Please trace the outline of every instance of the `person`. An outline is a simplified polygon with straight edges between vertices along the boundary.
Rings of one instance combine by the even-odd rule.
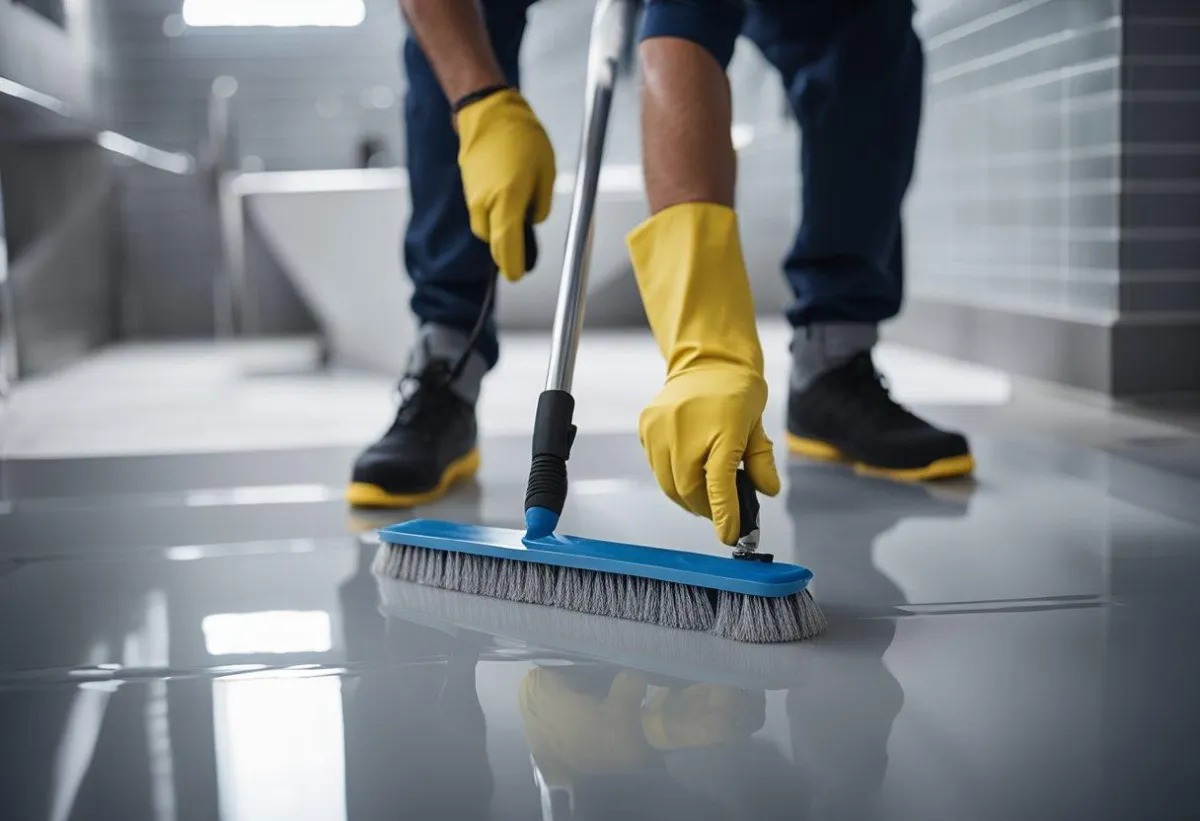
[[[721,542],[735,544],[738,522],[734,476],[740,463],[763,495],[781,491],[772,442],[761,421],[768,392],[734,199],[737,162],[731,139],[731,92],[726,73],[738,36],[745,34],[778,71],[801,129],[802,222],[782,265],[795,297],[787,311],[792,333],[786,438],[793,453],[851,462],[864,470],[912,481],[962,475],[974,469],[968,442],[960,433],[938,429],[895,402],[871,360],[879,324],[900,312],[903,287],[901,207],[912,173],[921,112],[924,59],[910,0],[649,0],[644,6],[638,34],[643,165],[650,216],[626,238],[635,278],[654,338],[667,362],[666,383],[638,418],[639,437],[661,489],[680,506],[712,520]],[[492,319],[453,381],[447,364],[463,352],[497,270],[509,282],[523,277],[526,219],[541,223],[549,213],[556,166],[553,148],[535,113],[520,92],[519,52],[531,0],[399,0],[410,31],[403,54],[409,82],[405,113],[412,211],[403,250],[414,289],[411,306],[422,326],[393,426],[357,458],[347,496],[352,505],[403,506],[428,502],[477,469],[475,404],[483,377],[498,361],[499,347]]]

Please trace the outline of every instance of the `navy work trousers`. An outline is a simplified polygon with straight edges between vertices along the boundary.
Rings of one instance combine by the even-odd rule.
[[[782,267],[795,297],[786,314],[795,327],[827,322],[880,322],[899,313],[903,292],[901,206],[912,175],[921,114],[924,67],[923,48],[912,26],[912,0],[650,0],[643,15],[640,37],[673,36],[686,38],[709,50],[723,67],[729,64],[737,36],[748,37],[777,70],[801,129],[802,219]],[[432,322],[468,330],[476,323],[488,283],[496,270],[486,245],[471,234],[457,161],[458,141],[451,124],[450,105],[417,41],[410,35],[402,50],[408,85],[404,111],[412,214],[404,239],[404,261],[415,288],[411,307],[421,323]],[[509,83],[520,87],[519,54],[531,0],[482,0],[492,45]],[[489,321],[478,347],[491,367],[499,355],[494,323]]]

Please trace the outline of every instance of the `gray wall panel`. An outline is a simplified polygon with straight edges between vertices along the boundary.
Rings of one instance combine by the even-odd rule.
[[[125,242],[123,271],[122,334],[129,337],[205,337],[213,335],[214,289],[220,271],[221,243],[216,214],[206,189],[199,178],[169,175],[143,166],[128,166],[121,169],[119,199]]]
[[[1121,359],[1115,365],[1127,363],[1131,373],[1124,382],[1134,387],[1149,374],[1162,378],[1164,369],[1176,369],[1184,383],[1190,367],[1192,390],[1200,383],[1200,363],[1188,346],[1195,346],[1200,330],[1200,4],[1173,0],[1127,0],[1125,14],[1126,97],[1124,115],[1125,158],[1122,198],[1124,219],[1121,306],[1126,327],[1119,329]],[[1136,356],[1150,354],[1155,344],[1161,347],[1152,364],[1137,365]]]
[[[389,0],[367,0],[368,19],[357,28],[247,29],[191,29],[181,26],[179,0],[124,0],[108,9],[107,25],[113,36],[116,127],[164,149],[199,152],[206,133],[208,97],[215,79],[227,76],[238,80],[234,104],[241,152],[255,168],[282,170],[354,166],[359,139],[367,135],[382,139],[396,157],[402,156],[397,104],[403,86],[398,59],[400,36],[397,5]],[[122,211],[129,229],[128,279],[131,291],[125,296],[126,331],[136,337],[210,336],[215,332],[213,297],[223,262],[214,201],[199,180],[164,179],[150,171],[128,168],[122,175]],[[312,330],[311,317],[279,269],[256,253],[259,292],[266,298],[261,330],[270,334]]]
[[[1005,367],[1021,373],[1114,394],[1195,389],[1195,357],[1181,355],[1200,323],[1200,71],[1200,3],[1163,0],[963,0],[924,25],[929,68],[926,115],[916,181],[908,203],[910,306],[889,331],[890,336]]]
[[[67,142],[0,147],[0,176],[10,244],[9,277],[13,293],[19,374],[22,378],[47,372],[67,364],[115,338],[117,330],[118,223],[114,201],[114,177],[108,153],[93,145]]]
[[[1007,3],[959,2],[956,15],[930,21],[924,32],[928,57],[927,99],[917,175],[907,208],[911,297],[982,304],[1019,312],[1083,316],[1116,309],[1117,282],[1102,273],[1116,270],[1119,255],[1120,23],[1115,4],[1089,0]]]
[[[0,0],[0,76],[57,100],[60,113],[50,113],[43,107],[11,98],[0,108],[0,171],[11,261],[9,273],[20,376],[37,375],[67,364],[116,337],[119,237],[114,198],[113,156],[96,146],[87,135],[92,127],[108,123],[111,113],[111,52],[107,45],[106,15],[110,0],[83,0],[62,4],[61,25],[27,7]]]
[[[69,105],[73,115],[90,120],[104,121],[110,112],[110,53],[107,47],[106,11],[111,0],[86,0],[65,5],[65,26],[60,26],[28,7],[0,0],[0,76],[51,96]]]

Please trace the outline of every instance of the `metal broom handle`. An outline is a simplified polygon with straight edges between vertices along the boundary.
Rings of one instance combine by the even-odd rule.
[[[539,397],[532,439],[532,458],[525,500],[526,538],[540,538],[552,535],[566,501],[568,482],[566,463],[577,431],[573,422],[574,400],[570,391],[584,314],[595,202],[611,103],[620,61],[632,39],[637,0],[599,0],[594,11],[588,54],[584,123],[564,253],[564,262],[552,334],[551,353],[545,389]]]
[[[589,44],[584,121],[565,247],[563,267],[552,333],[552,344],[545,389],[570,393],[578,344],[583,322],[592,242],[593,217],[609,117],[619,62],[633,36],[638,3],[634,0],[599,0],[594,11]]]

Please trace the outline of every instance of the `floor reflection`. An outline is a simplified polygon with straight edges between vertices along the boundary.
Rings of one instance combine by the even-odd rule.
[[[823,644],[804,684],[787,690],[786,705],[794,761],[804,783],[804,799],[797,805],[795,818],[863,820],[879,813],[878,799],[888,764],[887,747],[893,724],[904,702],[904,691],[883,660],[897,632],[895,618],[878,615],[907,602],[902,590],[873,560],[877,541],[904,521],[913,518],[957,518],[967,515],[973,485],[919,486],[854,476],[840,467],[793,461],[788,466],[787,508],[793,524],[794,561],[814,569],[814,594],[827,612],[837,634],[835,647]]]
[[[344,588],[343,605],[355,610],[353,636],[386,643],[394,665],[362,675],[347,698],[348,799],[355,819],[398,801],[420,808],[420,817],[487,817],[497,781],[488,757],[488,725],[518,710],[524,743],[506,748],[507,756],[528,756],[529,783],[544,819],[867,819],[874,817],[888,764],[887,743],[905,694],[883,660],[895,633],[895,618],[879,615],[906,603],[900,587],[878,569],[872,557],[876,540],[909,517],[964,517],[970,497],[970,486],[948,493],[864,479],[813,465],[793,464],[787,506],[793,521],[794,559],[817,569],[818,597],[834,619],[834,640],[783,646],[744,645],[708,636],[441,591],[401,582],[367,579],[372,552],[364,549],[359,574]],[[384,618],[368,609],[365,586],[377,584]],[[499,709],[485,717],[479,687]],[[497,674],[497,665],[517,665],[517,674]]]
[[[263,819],[314,818],[342,821],[347,818],[344,790],[343,712],[340,696],[341,681],[334,676],[270,675],[228,676],[212,682],[212,704],[218,793],[222,821],[259,821]]]
[[[0,788],[2,821],[362,819],[770,819],[879,821],[1182,817],[1195,801],[1188,735],[1195,722],[1197,531],[1193,524],[1115,500],[1090,479],[1057,475],[1022,452],[981,479],[982,484],[910,486],[859,477],[838,467],[788,462],[787,495],[764,504],[764,549],[815,570],[814,592],[830,618],[830,631],[817,640],[789,645],[745,645],[701,634],[441,591],[373,577],[373,530],[405,514],[351,519],[342,505],[325,505],[320,517],[334,535],[298,540],[292,512],[272,509],[248,540],[209,545],[182,526],[170,544],[101,550],[81,533],[68,545],[53,531],[8,552],[17,568],[0,579]],[[675,514],[640,485],[601,476],[625,450],[596,444],[575,507],[580,532],[666,544],[702,543],[711,525]],[[420,515],[503,524],[520,509],[521,483],[473,485]],[[111,547],[125,530],[140,538],[141,518],[131,513],[106,537]],[[209,523],[243,515],[248,507],[206,508]]]
[[[762,778],[788,769],[778,746],[753,739],[765,722],[765,692],[699,682],[687,682],[642,671],[600,663],[579,662],[559,667],[533,667],[521,681],[518,698],[545,819],[625,819],[770,817],[762,813],[780,805],[778,791],[789,779]],[[764,794],[759,788],[772,785],[775,795]],[[706,769],[709,774],[698,779],[692,776]]]
[[[339,590],[349,658],[380,658],[343,682],[346,764],[346,806],[349,819],[415,818],[472,820],[488,818],[495,783],[488,758],[486,725],[476,686],[476,669],[480,652],[490,641],[482,634],[469,632],[457,635],[402,619],[387,619],[380,613],[377,583],[370,570],[376,548],[365,539],[356,572]],[[469,491],[455,498],[455,518],[478,516],[479,493]],[[365,532],[397,518],[359,515],[352,520],[351,528]]]

